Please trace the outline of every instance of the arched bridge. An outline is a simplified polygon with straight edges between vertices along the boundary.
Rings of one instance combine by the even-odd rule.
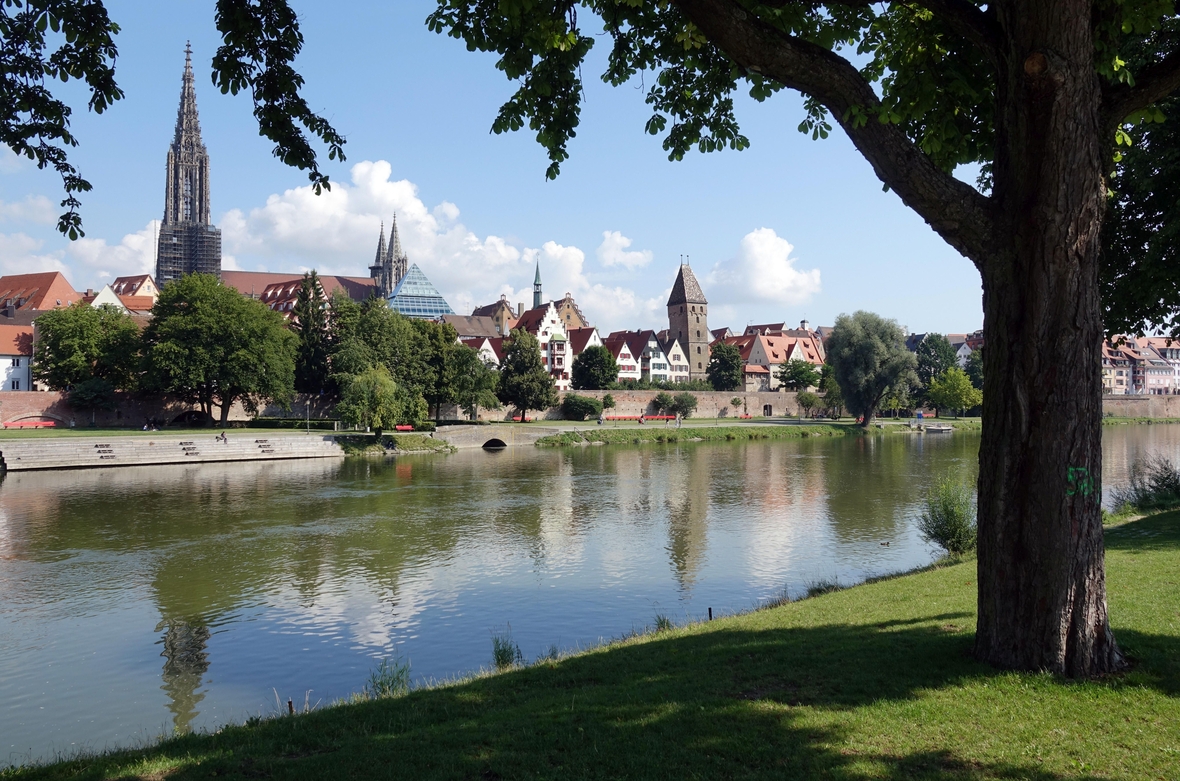
[[[438,428],[434,438],[443,440],[457,448],[532,446],[542,437],[560,433],[560,429],[523,424],[525,425],[491,425],[449,426]]]

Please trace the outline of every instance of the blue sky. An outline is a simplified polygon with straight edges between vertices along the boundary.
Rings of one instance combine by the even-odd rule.
[[[192,39],[203,136],[211,156],[213,215],[223,231],[227,264],[251,270],[291,271],[314,267],[332,273],[367,275],[381,222],[397,211],[407,251],[459,311],[505,294],[513,301],[531,301],[532,264],[540,260],[547,295],[574,294],[591,320],[604,331],[658,325],[681,255],[688,255],[711,303],[710,326],[740,328],[751,322],[830,323],[841,312],[871,309],[919,331],[964,332],[981,327],[980,283],[976,271],[876,180],[869,166],[839,131],[820,143],[798,133],[800,99],[784,92],[764,104],[739,99],[738,117],[753,147],[668,162],[658,139],[642,132],[649,112],[638,84],[613,90],[598,79],[608,43],[598,45],[585,72],[587,98],[581,126],[557,182],[545,181],[546,156],[528,132],[497,136],[488,133],[497,108],[513,89],[486,55],[469,53],[459,41],[429,33],[424,24],[433,0],[327,3],[297,0],[307,44],[296,65],[307,79],[306,96],[348,138],[346,163],[326,166],[337,187],[319,199],[307,192],[305,174],[279,164],[256,130],[248,96],[223,96],[210,84],[209,63],[218,43],[211,2],[107,0],[112,16],[122,26],[117,76],[128,97],[102,116],[88,114],[76,85],[55,86],[76,105],[73,127],[82,144],[71,157],[96,189],[84,198],[85,241],[72,243],[55,235],[52,219],[61,196],[56,178],[8,155],[0,156],[0,272],[61,268],[77,288],[97,287],[115,275],[151,270],[153,223],[162,213],[164,161],[175,121],[185,40]]]

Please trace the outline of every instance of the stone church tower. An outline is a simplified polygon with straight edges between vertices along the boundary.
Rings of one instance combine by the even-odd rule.
[[[678,340],[689,360],[689,380],[706,380],[706,372],[710,358],[711,335],[707,321],[707,300],[690,266],[682,263],[667,304],[669,321],[669,337]]]
[[[186,58],[178,114],[173,141],[168,150],[164,215],[158,240],[156,270],[156,283],[161,286],[186,274],[197,273],[221,275],[221,232],[210,223],[209,157],[201,138],[191,61],[191,47],[186,45]]]
[[[371,279],[375,280],[375,286],[378,294],[383,298],[388,298],[396,287],[408,272],[408,257],[402,248],[395,214],[391,228],[389,244],[387,246],[382,225],[376,256],[373,264],[369,267]]]

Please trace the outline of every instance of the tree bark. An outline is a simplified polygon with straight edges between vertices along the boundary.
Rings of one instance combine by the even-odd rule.
[[[1101,443],[1101,316],[1098,282],[1099,237],[1104,201],[1101,89],[1094,67],[1088,0],[1005,0],[996,7],[1007,48],[998,85],[994,248],[980,263],[984,294],[985,362],[984,417],[979,476],[978,620],[975,648],[976,657],[1003,668],[1049,671],[1075,677],[1099,675],[1119,669],[1124,661],[1109,627],[1104,580],[1104,549],[1100,507]]]

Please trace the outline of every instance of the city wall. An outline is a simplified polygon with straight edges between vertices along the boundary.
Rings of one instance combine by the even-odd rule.
[[[115,410],[91,412],[71,409],[66,400],[67,393],[53,392],[0,391],[0,423],[23,421],[51,420],[62,426],[88,426],[92,421],[96,426],[139,427],[150,421],[163,425],[174,422],[185,413],[197,409],[194,405],[167,398],[145,398],[126,393],[118,393]],[[759,417],[769,410],[770,416],[794,415],[799,412],[793,392],[720,392],[690,391],[699,401],[694,417],[736,418],[744,414]],[[1103,413],[1107,416],[1180,419],[1180,395],[1168,396],[1105,396],[1103,403]],[[297,395],[289,411],[272,404],[259,411],[260,416],[273,418],[321,420],[331,418],[334,404],[329,396]],[[615,398],[616,406],[606,414],[632,417],[644,414],[656,414],[651,402],[660,391],[578,391],[579,394],[601,399],[608,392]],[[480,420],[490,422],[506,421],[518,412],[513,408],[503,407],[497,410],[480,410]],[[562,416],[559,407],[543,411],[529,411],[529,417],[536,420],[561,420]],[[238,402],[231,409],[229,421],[239,423],[253,419]],[[444,419],[460,419],[466,417],[461,411],[453,407],[444,409]],[[730,403],[736,396],[744,402],[736,407]]]
[[[693,417],[705,417],[736,418],[745,414],[758,417],[767,413],[771,416],[795,415],[799,412],[794,392],[743,392],[687,391],[697,398],[698,406]],[[592,397],[600,400],[608,393],[615,399],[616,407],[605,411],[606,415],[633,417],[658,414],[651,403],[661,391],[574,391],[579,395]],[[513,408],[505,406],[497,410],[481,410],[478,418],[482,421],[496,422],[508,420],[519,413]],[[530,410],[527,415],[534,420],[563,420],[559,406],[543,411]],[[456,408],[445,410],[445,416],[450,419],[459,419],[466,416]],[[736,406],[730,404],[734,398],[740,398],[743,402]],[[675,396],[678,391],[663,391]]]

